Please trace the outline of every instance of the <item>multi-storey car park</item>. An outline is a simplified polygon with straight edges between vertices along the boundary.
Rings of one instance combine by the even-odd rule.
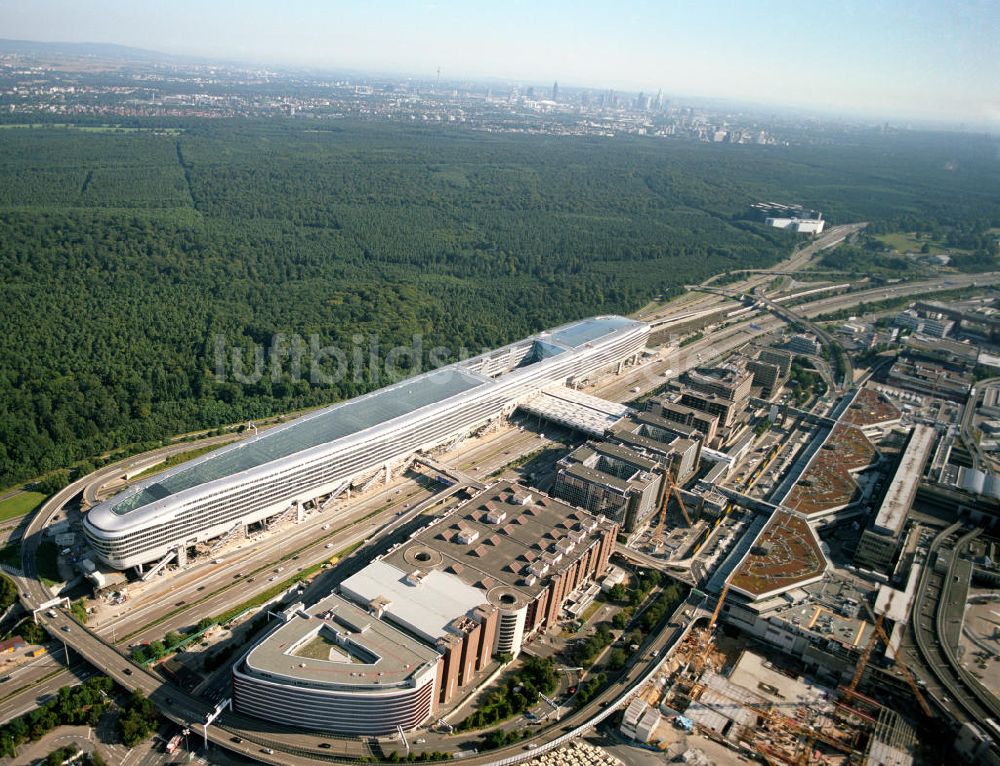
[[[415,727],[480,681],[496,655],[517,656],[531,638],[557,628],[567,605],[598,589],[594,582],[606,573],[619,527],[615,523],[516,484],[501,480],[417,531],[341,583],[338,591],[307,610],[298,605],[286,610],[283,625],[256,645],[233,669],[234,703],[238,712],[287,726],[355,734],[383,734]]]
[[[590,375],[636,355],[645,347],[650,326],[619,316],[602,316],[571,323],[467,360],[428,372],[297,419],[247,440],[218,450],[139,483],[91,509],[85,518],[85,534],[101,560],[113,568],[142,567],[299,505],[338,492],[356,478],[378,470],[410,454],[444,444],[514,410],[523,401],[546,386]]]

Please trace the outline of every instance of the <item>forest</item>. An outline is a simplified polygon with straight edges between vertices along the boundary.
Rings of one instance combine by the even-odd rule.
[[[422,347],[482,350],[568,320],[598,313],[627,313],[719,271],[767,266],[791,252],[796,237],[750,219],[749,204],[761,200],[792,202],[823,210],[832,223],[865,220],[882,230],[929,228],[977,237],[1000,224],[1000,174],[995,143],[985,138],[922,134],[848,136],[841,144],[813,146],[731,146],[630,138],[588,138],[498,135],[442,127],[290,119],[267,121],[172,121],[167,132],[148,122],[129,132],[82,131],[56,126],[0,129],[0,297],[5,331],[0,336],[0,488],[127,445],[343,399],[385,383],[366,371],[323,386],[265,360],[265,373],[249,383],[216,373],[216,344],[249,351],[281,332],[349,349],[355,335],[376,338],[383,349],[422,338]]]

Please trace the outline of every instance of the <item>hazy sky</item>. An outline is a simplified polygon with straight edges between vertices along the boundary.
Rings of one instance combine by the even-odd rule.
[[[1000,125],[1000,0],[743,0],[575,0],[433,1],[251,0],[0,0],[0,36],[8,38],[119,43],[169,52],[228,57],[264,62],[430,75],[440,66],[443,79],[494,77],[549,85],[554,79],[563,84],[665,92],[671,95],[717,97],[868,113],[887,118],[917,116]]]

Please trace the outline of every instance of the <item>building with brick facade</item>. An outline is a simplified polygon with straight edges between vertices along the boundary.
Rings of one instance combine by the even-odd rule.
[[[294,629],[281,628],[255,647],[234,671],[237,709],[264,718],[324,730],[355,732],[351,711],[358,710],[368,733],[415,728],[476,681],[495,655],[518,655],[524,643],[558,625],[565,605],[607,572],[619,525],[610,519],[587,512],[511,482],[500,482],[487,488],[418,531],[339,584],[340,593],[307,610],[297,610]],[[393,686],[382,680],[375,657],[390,657],[384,666],[395,670]],[[325,637],[332,648],[328,658],[315,658],[316,637]],[[290,646],[307,646],[308,659],[299,661],[289,655]],[[297,721],[291,714],[298,704],[318,707]],[[306,670],[314,665],[322,671],[313,685]],[[374,673],[358,666],[371,663]]]

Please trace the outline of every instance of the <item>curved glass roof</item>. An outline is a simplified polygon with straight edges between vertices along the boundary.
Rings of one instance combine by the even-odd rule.
[[[258,437],[222,450],[143,488],[113,506],[114,513],[122,515],[178,492],[244,471],[376,426],[424,407],[487,384],[484,379],[457,367],[447,367],[408,380],[402,383],[332,407],[314,415],[301,418],[288,425],[263,433]]]
[[[584,345],[624,328],[639,324],[637,321],[620,316],[606,316],[585,319],[557,329],[547,336],[547,340],[573,348]]]

